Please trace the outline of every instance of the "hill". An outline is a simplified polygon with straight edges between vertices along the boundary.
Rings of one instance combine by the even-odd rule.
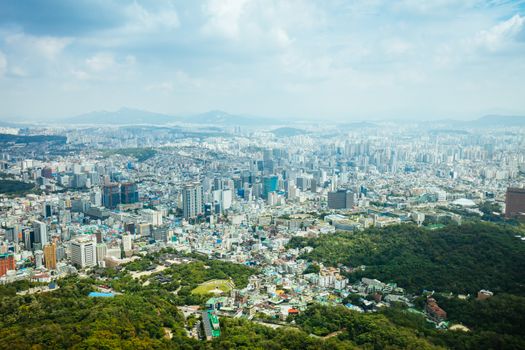
[[[315,249],[303,257],[331,265],[341,264],[353,267],[365,265],[366,270],[353,273],[350,277],[355,279],[365,277],[375,278],[387,282],[394,282],[411,292],[419,292],[424,289],[447,292],[476,294],[480,289],[488,289],[496,293],[502,292],[525,295],[525,243],[514,236],[518,233],[513,227],[481,223],[458,226],[451,225],[437,230],[431,230],[410,225],[393,226],[382,229],[369,229],[362,232],[331,234],[315,239],[293,238],[289,244],[294,247],[310,246]]]
[[[492,126],[501,127],[508,127],[525,126],[525,116],[512,116],[492,115],[488,115],[478,119],[473,122],[473,124],[477,124],[484,127],[494,127]]]
[[[304,130],[290,127],[281,127],[283,128],[278,128],[271,131],[276,137],[290,137],[307,134],[308,132]]]
[[[19,144],[24,143],[35,143],[50,142],[64,144],[67,142],[67,137],[63,136],[55,135],[24,135],[4,134],[0,134],[0,143],[15,143]]]

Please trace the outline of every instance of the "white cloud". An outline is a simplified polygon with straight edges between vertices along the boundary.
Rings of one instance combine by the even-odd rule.
[[[128,55],[122,58],[116,57],[113,53],[107,52],[101,52],[85,59],[82,63],[71,70],[71,74],[78,80],[94,80],[103,81],[123,79],[127,77],[137,62],[135,56],[131,55]]]
[[[85,62],[88,68],[92,71],[96,72],[100,72],[108,69],[114,66],[115,64],[115,60],[113,55],[108,53],[99,53],[87,59],[86,60]]]
[[[242,50],[259,51],[282,50],[288,49],[295,41],[296,35],[307,37],[310,29],[317,28],[323,21],[324,13],[310,2],[291,0],[286,1],[264,0],[209,0],[201,8],[205,22],[200,31],[207,36],[229,40]]]
[[[485,48],[491,51],[496,51],[504,48],[510,44],[524,29],[525,23],[525,18],[517,14],[511,18],[494,26],[488,30],[479,31],[474,41],[477,46]]]
[[[0,53],[0,79],[4,75],[7,69],[7,60],[5,56],[1,50]]]
[[[239,36],[240,25],[239,23],[245,7],[248,3],[248,0],[211,0],[203,6],[203,12],[209,18],[203,29],[206,34],[223,36],[230,39],[237,39]]]
[[[34,36],[19,32],[6,36],[5,42],[10,46],[33,54],[38,54],[50,60],[56,59],[68,45],[72,42],[72,38],[63,37],[41,36]]]
[[[179,17],[177,11],[172,7],[167,7],[158,11],[149,10],[142,6],[136,2],[134,2],[127,7],[125,11],[129,19],[127,24],[124,29],[130,32],[149,32],[157,30],[172,30],[178,28],[180,25]]]
[[[274,39],[278,46],[285,48],[291,45],[292,41],[285,30],[281,28],[274,28],[271,33]]]

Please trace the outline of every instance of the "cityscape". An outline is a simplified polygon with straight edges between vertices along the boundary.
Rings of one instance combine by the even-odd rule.
[[[141,98],[103,75],[114,76],[136,87],[143,85],[138,72],[127,74],[126,69],[142,59],[171,75],[169,66],[146,59],[141,50],[157,50],[168,42],[154,36],[182,30],[192,41],[204,40],[201,48],[177,38],[165,59],[197,58],[217,34],[230,36],[234,43],[222,60],[242,49],[246,56],[231,60],[241,75],[232,75],[232,86],[250,66],[256,76],[257,66],[246,57],[256,52],[271,56],[263,25],[280,21],[298,26],[293,18],[280,17],[293,10],[297,21],[319,25],[305,9],[327,9],[315,2],[203,1],[200,8],[169,1],[109,5],[58,1],[28,3],[29,8],[42,9],[43,18],[36,18],[13,0],[0,6],[0,349],[525,349],[525,110],[522,81],[515,86],[510,76],[508,86],[490,97],[481,91],[474,106],[447,107],[462,90],[446,92],[447,103],[430,113],[427,94],[415,95],[404,113],[398,112],[378,83],[378,97],[393,114],[383,115],[378,106],[367,108],[360,102],[312,108],[308,88],[296,86],[294,93],[304,90],[304,101],[279,113],[271,111],[282,103],[268,91],[237,105],[254,105],[250,113],[240,113],[234,98],[224,97],[223,103],[205,96],[232,94],[231,86],[211,88],[206,81],[175,73],[191,87],[160,86],[170,94],[154,108],[162,93],[155,85],[156,97]],[[467,18],[502,19],[486,33],[490,50],[503,50],[482,62],[502,59],[501,69],[516,69],[516,78],[523,78],[525,11],[522,1],[435,7],[427,3],[436,18],[459,8]],[[22,77],[22,66],[33,59],[17,60],[16,40],[38,41],[39,30],[46,45],[60,46],[35,78]],[[90,78],[79,73],[85,87],[58,79],[81,50],[101,45],[94,39],[106,30],[114,38],[91,64]],[[195,12],[213,10],[220,15],[236,13],[235,27],[214,17],[196,34],[183,26]],[[357,0],[352,6],[332,2],[324,5],[356,20],[376,11]],[[409,22],[415,15],[399,3],[399,7],[382,4],[394,18],[401,14],[408,26],[434,33],[423,24]],[[336,44],[341,33],[324,23],[322,28],[302,28]],[[292,39],[283,23],[274,34],[281,45],[301,45],[302,36]],[[107,29],[119,13],[132,14],[132,22]],[[108,59],[111,48],[121,56],[132,46],[138,58]],[[328,79],[304,74],[307,84],[324,85]],[[52,84],[70,84],[60,99],[49,90],[62,89]],[[256,32],[257,50],[241,41]],[[496,44],[499,35],[509,34],[506,50]],[[47,101],[31,99],[35,85]],[[424,19],[423,8],[413,3],[408,7]],[[341,20],[336,13],[322,12],[338,25]],[[339,96],[339,84],[322,87]],[[258,12],[251,25],[241,18]],[[142,41],[138,42],[119,42],[129,35]],[[248,84],[240,86],[248,94],[256,94]],[[193,63],[204,71],[208,61]],[[109,15],[92,14],[97,6]],[[280,82],[267,80],[269,91]],[[67,38],[61,45],[50,35]],[[310,69],[306,63],[295,68]]]

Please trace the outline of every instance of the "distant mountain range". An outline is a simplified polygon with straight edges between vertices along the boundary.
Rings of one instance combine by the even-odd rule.
[[[492,115],[488,115],[480,118],[472,122],[481,127],[494,127],[509,126],[507,127],[516,126],[525,126],[525,116],[512,116]]]
[[[194,115],[186,116],[175,116],[134,109],[126,108],[122,108],[116,111],[97,111],[55,121],[60,123],[77,124],[84,124],[125,125],[134,125],[139,124],[162,125],[176,123],[198,124],[207,125],[234,126],[278,125],[284,123],[276,119],[248,116],[230,114],[223,111],[216,110]]]
[[[525,127],[525,116],[516,116],[494,115],[488,115],[472,120],[462,121],[460,120],[446,119],[431,121],[424,121],[418,123],[421,125],[425,125],[435,130],[469,129],[486,128],[518,127]]]
[[[305,130],[288,128],[292,125],[296,126],[302,123],[298,121],[294,121],[263,117],[232,114],[218,110],[214,110],[203,113],[183,116],[179,115],[171,115],[129,108],[122,108],[115,111],[96,111],[67,118],[54,120],[53,124],[86,125],[111,125],[115,126],[136,125],[164,126],[171,124],[190,124],[202,126],[227,127],[236,126],[278,128],[273,130],[274,134],[284,136],[292,136],[307,133]],[[484,128],[525,126],[525,116],[488,115],[472,120],[460,120],[446,119],[422,122],[426,125],[431,124],[433,128],[437,125],[441,128],[449,129],[460,128]],[[333,122],[337,129],[343,131],[380,127],[383,122]],[[46,125],[45,121],[24,122],[0,121],[0,127],[12,127],[17,128],[30,127],[34,125]]]

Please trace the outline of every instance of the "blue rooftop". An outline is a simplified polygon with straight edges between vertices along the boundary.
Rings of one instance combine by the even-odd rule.
[[[114,297],[114,294],[112,293],[93,292],[91,292],[87,295],[90,297]]]

